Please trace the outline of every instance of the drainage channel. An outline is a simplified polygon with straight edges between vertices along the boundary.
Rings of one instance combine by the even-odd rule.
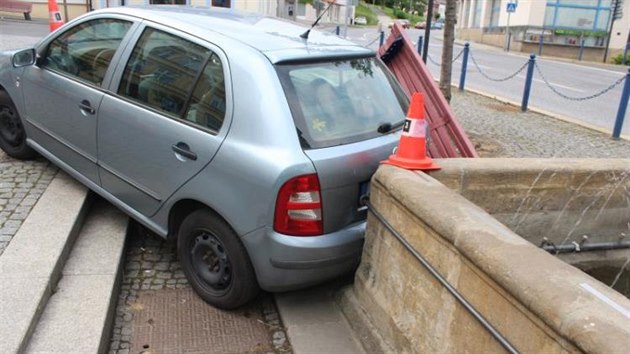
[[[288,341],[272,296],[267,293],[263,293],[251,303],[235,311],[225,311],[214,308],[201,300],[188,284],[177,260],[175,243],[164,240],[135,224],[128,235],[122,284],[117,306],[109,353],[156,353],[187,352],[222,353],[291,353],[292,349]]]

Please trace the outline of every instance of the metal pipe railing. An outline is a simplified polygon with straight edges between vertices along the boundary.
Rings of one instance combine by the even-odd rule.
[[[574,252],[578,253],[592,251],[600,251],[609,250],[626,249],[630,248],[630,242],[611,242],[589,243],[581,243],[573,242],[569,244],[559,245],[555,245],[548,241],[541,246],[545,251],[556,254],[561,253],[569,253]]]
[[[520,352],[497,330],[481,314],[441,275],[437,271],[421,254],[414,249],[412,245],[408,243],[400,233],[394,229],[392,225],[376,210],[369,200],[369,196],[364,196],[362,199],[363,204],[368,206],[368,210],[384,225],[386,229],[394,235],[398,240],[425,268],[441,285],[443,285],[472,316],[479,321],[482,326],[510,353],[515,354]]]

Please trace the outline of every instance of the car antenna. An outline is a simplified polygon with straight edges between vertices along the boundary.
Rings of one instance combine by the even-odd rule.
[[[301,34],[300,37],[307,40],[311,30],[315,27],[323,16],[327,11],[333,4],[336,1],[331,1],[328,6],[318,17],[308,30]]]

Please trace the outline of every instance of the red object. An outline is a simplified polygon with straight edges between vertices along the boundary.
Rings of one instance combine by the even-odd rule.
[[[279,233],[294,236],[314,236],[323,234],[322,206],[321,201],[320,185],[317,174],[310,174],[293,178],[288,181],[280,188],[276,202],[274,222],[274,230]]]
[[[426,116],[430,129],[430,137],[428,149],[428,154],[434,158],[459,157],[479,157],[473,145],[459,123],[447,102],[407,34],[398,23],[395,23],[390,34],[383,45],[379,50],[381,57],[396,42],[397,38],[401,38],[402,44],[400,48],[386,63],[408,95],[414,92],[423,92],[426,100]]]
[[[425,118],[424,96],[420,93],[416,92],[412,96],[411,102],[408,111],[407,118],[405,122],[398,147],[394,155],[391,155],[388,160],[382,162],[384,163],[397,166],[403,168],[413,170],[437,170],[441,168],[435,164],[430,157],[426,157],[426,135],[428,131]]]
[[[58,8],[58,6],[55,0],[48,0],[49,18],[49,28],[51,32],[53,32],[64,24],[64,22]]]

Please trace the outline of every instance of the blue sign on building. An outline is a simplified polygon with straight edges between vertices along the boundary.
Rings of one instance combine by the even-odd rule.
[[[518,4],[514,2],[511,2],[507,3],[507,12],[510,13],[515,12],[517,5]]]

